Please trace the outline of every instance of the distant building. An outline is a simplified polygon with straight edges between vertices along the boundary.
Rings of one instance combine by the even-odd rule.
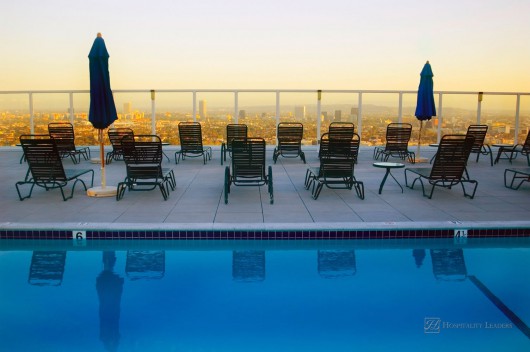
[[[207,104],[206,100],[200,100],[199,103],[199,117],[202,119],[206,118],[207,114]]]
[[[246,110],[239,110],[239,118],[246,118],[247,114],[246,115]]]
[[[342,121],[342,111],[340,110],[335,110],[334,121],[338,122]]]
[[[298,119],[304,119],[306,115],[306,107],[304,106],[295,106],[295,118]]]
[[[350,117],[351,115],[351,122],[352,122],[356,123],[358,120],[358,108],[351,108]]]

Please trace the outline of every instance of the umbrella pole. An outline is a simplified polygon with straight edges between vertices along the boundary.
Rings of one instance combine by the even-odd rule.
[[[420,125],[418,141],[417,151],[415,159],[415,162],[418,163],[426,162],[428,160],[425,158],[421,158],[420,154],[421,136],[422,134],[423,120],[420,120]]]
[[[98,132],[98,136],[100,147],[100,151],[101,171],[101,188],[104,189],[106,185],[105,168],[104,148],[103,137],[103,129],[99,129]]]
[[[103,129],[98,129],[98,138],[100,149],[101,176],[101,187],[93,187],[87,190],[87,195],[93,197],[109,197],[116,196],[117,192],[117,188],[113,186],[108,187],[106,186],[105,167],[104,144],[104,140]]]

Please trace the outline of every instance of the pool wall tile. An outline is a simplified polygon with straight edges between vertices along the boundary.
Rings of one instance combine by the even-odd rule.
[[[454,237],[454,229],[450,228],[440,229],[381,229],[367,230],[363,229],[323,230],[187,230],[86,230],[86,240],[121,240],[125,239],[156,240],[168,239],[181,240],[337,240],[360,239],[394,239],[449,238]],[[72,239],[72,231],[57,229],[50,230],[6,229],[0,229],[0,239],[41,239],[45,240],[66,239]],[[530,228],[490,228],[484,229],[476,228],[467,230],[469,238],[514,237],[530,237]]]

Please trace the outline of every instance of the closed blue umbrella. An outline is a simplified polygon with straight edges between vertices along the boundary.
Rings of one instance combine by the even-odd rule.
[[[102,130],[110,126],[117,118],[117,114],[112,92],[110,85],[110,79],[108,62],[109,56],[105,43],[99,32],[94,42],[89,54],[90,84],[90,101],[89,120],[95,128]]]
[[[100,144],[101,180],[102,185],[91,189],[87,192],[91,196],[111,196],[116,194],[116,187],[107,188],[105,183],[105,168],[104,147],[103,143],[104,139],[104,129],[108,128],[117,118],[117,114],[112,92],[110,85],[110,78],[108,64],[109,55],[104,40],[99,32],[96,39],[95,39],[89,54],[90,84],[90,99],[89,120],[98,131],[98,139]]]
[[[434,99],[433,86],[433,74],[431,66],[428,60],[422,70],[420,74],[420,83],[418,88],[417,99],[417,104],[415,114],[416,118],[420,121],[420,129],[419,133],[417,159],[420,159],[420,153],[421,135],[422,131],[423,121],[430,120],[434,116],[436,116],[436,111]]]

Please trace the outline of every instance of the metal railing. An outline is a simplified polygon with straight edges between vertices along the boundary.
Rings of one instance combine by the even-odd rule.
[[[229,123],[249,123],[254,125],[255,130],[271,144],[275,143],[275,126],[282,121],[304,121],[305,144],[316,144],[320,135],[326,131],[328,123],[338,119],[353,122],[365,145],[377,145],[382,143],[387,122],[411,122],[417,131],[419,125],[413,113],[417,91],[395,90],[285,90],[263,89],[167,89],[153,90],[141,89],[137,90],[113,90],[116,102],[126,101],[122,110],[117,102],[120,118],[115,124],[134,124],[135,129],[141,127],[143,133],[159,134],[173,144],[178,144],[176,122],[187,120],[207,122],[215,127],[205,133],[211,145],[220,144],[224,134],[223,126]],[[491,128],[489,134],[494,143],[518,143],[526,134],[530,125],[530,92],[496,92],[434,91],[437,104],[437,115],[427,128],[427,136],[422,136],[422,143],[426,144],[438,142],[443,134],[454,133],[465,133],[468,124],[488,124]],[[0,116],[2,120],[0,135],[0,145],[15,145],[21,133],[44,133],[48,122],[60,120],[71,121],[76,127],[76,134],[88,133],[84,145],[96,144],[88,120],[89,90],[35,90],[31,91],[0,91]],[[254,96],[256,101],[262,101],[268,97],[261,110],[274,109],[254,116],[247,116],[245,109],[253,105],[248,102],[242,103],[242,97]],[[206,112],[205,96],[210,99],[217,95],[222,97],[222,102],[214,103],[218,111],[214,114]],[[140,111],[130,111],[132,106],[144,105]],[[493,101],[493,105],[487,107],[485,117],[484,102]],[[185,96],[184,102],[176,102],[176,96]],[[351,113],[342,115],[343,109],[351,109]],[[160,97],[174,97],[159,102]],[[135,99],[121,97],[134,95]],[[58,106],[57,98],[63,101]],[[333,116],[326,114],[331,109]],[[86,127],[82,133],[80,126]]]

